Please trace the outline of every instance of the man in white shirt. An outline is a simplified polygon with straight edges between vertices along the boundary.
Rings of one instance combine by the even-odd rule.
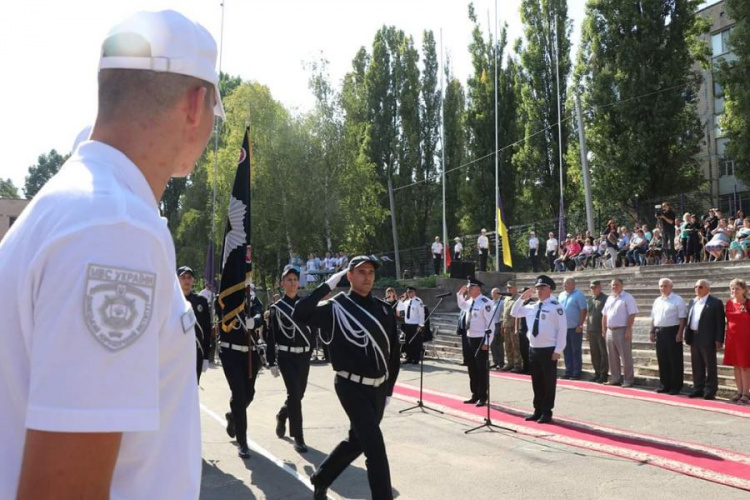
[[[463,327],[466,332],[467,350],[468,357],[467,362],[470,380],[471,398],[465,401],[466,404],[476,404],[476,406],[483,406],[488,403],[488,362],[489,348],[494,337],[493,328],[493,302],[481,293],[482,281],[470,278],[467,286],[462,286],[457,295],[457,304],[464,314],[464,322]],[[463,295],[468,291],[468,301]]]
[[[541,275],[537,279],[533,289],[526,290],[512,306],[511,315],[517,318],[525,318],[528,329],[527,335],[529,340],[529,359],[534,395],[533,405],[534,413],[526,417],[525,421],[536,421],[543,424],[551,422],[556,393],[557,364],[566,346],[567,320],[563,306],[551,296],[556,284],[549,276]],[[528,303],[535,291],[539,300],[535,303]]]
[[[655,299],[651,312],[651,322],[650,341],[656,344],[656,351],[661,385],[657,392],[678,395],[683,385],[684,377],[683,348],[683,336],[687,314],[687,310],[683,300],[679,295],[672,293],[673,284],[669,278],[661,278],[659,282],[660,296]]]
[[[533,272],[540,272],[539,259],[539,248],[540,242],[536,235],[535,231],[531,231],[529,235],[529,256],[532,266]]]
[[[480,262],[479,271],[487,271],[487,263],[489,252],[489,240],[486,234],[486,229],[482,229],[480,235],[477,240],[477,248],[480,255]]]
[[[440,240],[440,236],[436,236],[434,241],[431,246],[431,251],[433,256],[434,274],[439,276],[441,268],[441,263],[443,259],[443,245]]]
[[[8,285],[0,309],[6,348],[0,351],[0,406],[3,412],[0,441],[0,498],[53,498],[73,495],[80,498],[199,498],[201,471],[201,447],[198,391],[195,372],[194,314],[175,276],[175,249],[165,220],[159,217],[158,205],[169,178],[189,175],[211,136],[215,113],[223,118],[216,70],[217,46],[208,31],[175,11],[139,12],[110,30],[100,52],[98,114],[90,139],[80,144],[75,153],[37,195],[0,244],[0,280]]]
[[[548,233],[548,239],[546,242],[546,256],[548,261],[550,272],[554,272],[555,268],[554,263],[558,255],[559,251],[559,243],[553,232]]]
[[[455,245],[454,243],[453,256],[453,260],[458,261],[460,261],[462,258],[463,245],[462,245],[460,237],[455,237],[454,239]]]
[[[611,294],[607,299],[602,314],[602,328],[606,333],[611,378],[605,385],[621,385],[625,387],[632,387],[634,383],[634,368],[632,354],[632,330],[636,314],[639,312],[634,298],[628,293],[623,290],[623,283],[621,279],[616,278],[611,281]]]
[[[415,287],[409,286],[406,289],[406,297],[398,303],[397,310],[405,322],[402,326],[405,336],[405,341],[406,363],[419,364],[423,345],[422,332],[424,330],[425,318],[425,307],[423,301],[417,296]]]

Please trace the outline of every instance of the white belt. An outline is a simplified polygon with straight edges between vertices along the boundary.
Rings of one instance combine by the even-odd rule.
[[[370,378],[350,373],[346,371],[341,370],[336,372],[338,376],[351,381],[364,385],[372,386],[377,387],[384,383],[386,379],[386,375],[376,378]]]
[[[247,352],[249,351],[249,347],[245,345],[241,345],[233,344],[226,342],[221,342],[219,343],[220,347],[234,350],[242,352]]]
[[[277,349],[280,351],[295,353],[303,353],[308,352],[310,351],[310,347],[291,347],[284,345],[277,344]]]

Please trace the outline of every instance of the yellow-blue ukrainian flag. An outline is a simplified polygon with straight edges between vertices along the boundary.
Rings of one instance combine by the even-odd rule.
[[[508,235],[508,231],[501,199],[499,191],[498,193],[497,213],[498,228],[497,226],[497,235],[502,238],[502,246],[503,262],[507,267],[512,268],[512,259],[510,243]]]

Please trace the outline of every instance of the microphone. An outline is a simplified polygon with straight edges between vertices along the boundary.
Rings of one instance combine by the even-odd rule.
[[[449,292],[445,292],[447,293],[440,294],[435,296],[435,298],[442,298],[450,296],[453,293]]]

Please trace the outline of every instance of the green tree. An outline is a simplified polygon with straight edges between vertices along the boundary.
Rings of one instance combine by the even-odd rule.
[[[730,140],[728,147],[728,155],[734,158],[736,163],[736,174],[745,184],[750,184],[750,87],[748,83],[750,79],[750,4],[745,0],[726,0],[725,4],[727,13],[736,23],[730,34],[729,43],[734,57],[722,61],[717,79],[722,83],[724,89],[725,111],[721,121],[722,128]]]
[[[594,198],[611,206],[632,206],[636,194],[643,200],[694,190],[703,183],[696,157],[702,137],[701,125],[696,110],[695,99],[699,83],[699,73],[692,69],[694,62],[705,58],[705,45],[697,42],[698,36],[707,26],[695,13],[701,1],[693,0],[678,2],[663,0],[630,3],[612,0],[591,0],[587,6],[587,12],[582,31],[582,45],[575,77],[576,84],[585,89],[582,96],[588,145],[591,153],[591,167]]]
[[[466,173],[462,166],[466,157],[466,128],[465,124],[466,116],[466,98],[462,83],[450,72],[450,64],[449,60],[445,70],[445,79],[447,83],[445,90],[444,107],[444,134],[445,164],[440,167],[445,170],[446,197],[446,224],[449,237],[459,234],[460,206],[459,194],[465,181]]]
[[[0,198],[8,198],[15,199],[19,198],[18,190],[10,178],[6,179],[0,178]]]
[[[30,166],[28,170],[28,174],[25,178],[24,193],[27,199],[32,199],[50,178],[56,174],[67,159],[69,158],[69,154],[62,156],[53,148],[49,153],[39,155],[37,164]]]
[[[558,79],[560,104],[564,106],[567,94],[566,84],[571,68],[569,53],[571,24],[567,17],[567,0],[523,0],[521,7],[521,18],[524,25],[525,44],[518,44],[517,49],[521,63],[521,73],[519,77],[521,84],[519,114],[522,120],[524,141],[512,159],[520,177],[520,184],[525,212],[533,214],[534,219],[554,218],[558,211],[560,164],[560,151],[565,152],[567,148],[570,132],[567,122],[563,124],[561,137],[558,125]],[[563,183],[567,183],[567,165],[563,164]],[[560,112],[564,120],[565,114],[564,107]]]
[[[434,34],[430,31],[424,31],[423,36],[423,69],[421,83],[422,106],[420,115],[422,156],[421,173],[417,175],[417,180],[425,180],[420,186],[420,202],[417,223],[419,242],[425,242],[429,240],[426,234],[442,234],[442,222],[439,217],[431,217],[435,205],[434,200],[439,199],[438,184],[429,182],[437,172],[437,159],[441,153],[438,147],[440,140],[441,116],[441,94],[438,86],[439,66]]]

